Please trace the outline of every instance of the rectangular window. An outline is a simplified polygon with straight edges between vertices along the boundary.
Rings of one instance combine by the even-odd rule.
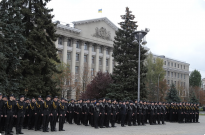
[[[102,46],[100,46],[99,51],[99,53],[102,53]]]
[[[181,64],[181,68],[182,70],[182,66]]]
[[[184,89],[185,87],[185,81],[184,83]]]
[[[185,73],[184,75],[184,80],[185,78]]]
[[[176,72],[175,74],[175,79],[176,77]]]
[[[183,77],[182,78],[183,74],[181,74],[181,75],[181,80]]]
[[[173,77],[173,72],[171,72],[171,77]]]
[[[171,80],[171,84],[173,84],[173,80]]]
[[[58,40],[58,44],[63,45],[63,44],[62,41],[63,43],[62,39],[63,41],[62,37],[59,37]]]
[[[76,44],[76,48],[80,48],[79,41],[77,41]]]
[[[79,54],[76,54],[76,61],[79,61]]]
[[[93,55],[92,58],[92,64],[96,63],[94,61],[95,59]]]
[[[99,58],[99,65],[102,65],[102,58]]]
[[[175,84],[176,87],[176,80],[174,84]]]
[[[173,63],[171,63],[172,68],[173,67]]]
[[[109,55],[109,51],[110,50],[106,49],[106,54]]]
[[[91,75],[94,76],[94,68],[92,68],[91,71]]]
[[[77,65],[75,68],[75,73],[78,74],[79,72],[79,67]]]
[[[170,62],[168,62],[168,66],[170,66]]]
[[[108,66],[108,59],[106,59],[106,66]]]
[[[108,70],[105,71],[108,73]]]
[[[168,79],[168,81],[168,86],[170,83]]]
[[[164,61],[164,65],[166,65],[166,61]]]
[[[178,67],[179,69],[179,65],[178,63]]]
[[[168,76],[170,76],[170,71],[168,71]]]
[[[84,55],[84,63],[87,63],[87,55]]]
[[[71,60],[71,52],[68,52],[67,55],[67,60]]]
[[[67,45],[69,47],[71,47],[71,42],[68,38]]]
[[[184,64],[184,68],[185,70],[185,66]]]
[[[84,50],[88,50],[88,47],[86,43],[84,45]]]
[[[176,64],[175,62],[175,66],[176,68]]]
[[[183,82],[181,82],[181,86],[183,87]]]
[[[95,52],[95,46],[93,44],[92,48],[92,52]]]

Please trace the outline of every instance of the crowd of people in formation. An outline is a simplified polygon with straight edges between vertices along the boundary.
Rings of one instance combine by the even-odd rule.
[[[64,123],[74,124],[80,125],[91,126],[97,129],[100,128],[107,128],[116,127],[115,123],[121,124],[122,128],[126,125],[131,126],[136,126],[148,124],[152,125],[161,124],[165,124],[165,121],[184,123],[194,123],[198,122],[199,116],[199,104],[187,103],[183,102],[177,103],[151,102],[141,101],[118,101],[104,98],[96,100],[97,99],[77,100],[78,101],[73,100],[60,99],[56,96],[51,100],[51,96],[48,95],[44,101],[40,95],[36,100],[34,97],[31,99],[25,98],[22,94],[18,100],[12,95],[8,97],[0,94],[0,132],[5,132],[5,135],[12,135],[14,126],[17,134],[22,134],[22,128],[25,129],[38,131],[49,132],[49,122],[51,131],[56,131],[56,122],[60,122],[59,123],[58,131],[64,131]]]

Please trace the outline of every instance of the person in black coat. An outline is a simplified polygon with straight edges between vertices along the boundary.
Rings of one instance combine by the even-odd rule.
[[[58,109],[59,119],[59,131],[65,131],[63,128],[63,126],[65,122],[66,112],[66,110],[65,105],[66,107],[65,103],[65,99],[63,97],[61,100],[61,104],[60,102]]]
[[[51,127],[51,131],[55,131],[57,118],[58,114],[58,110],[59,106],[58,102],[58,98],[59,97],[55,96],[52,102],[51,109],[51,115],[50,117],[51,121],[50,120]]]
[[[33,130],[35,122],[35,118],[36,106],[35,101],[36,101],[34,97],[33,97],[30,104],[29,103],[28,110],[29,117],[28,115],[29,118],[28,119],[28,130]]]
[[[49,132],[48,129],[49,119],[51,112],[51,100],[50,102],[51,98],[49,94],[46,98],[45,102],[44,100],[43,109],[43,114],[42,112],[43,120],[43,132]]]
[[[35,131],[40,130],[41,126],[41,123],[42,119],[41,121],[42,118],[43,104],[41,96],[38,96],[38,101],[36,103],[35,118]]]
[[[123,101],[121,107],[121,126],[124,127],[126,126],[124,125],[125,123],[124,124],[127,111],[126,108],[125,101]]]
[[[99,122],[99,117],[101,112],[100,111],[100,107],[99,102],[96,102],[96,105],[94,107],[94,126],[97,130],[98,128],[98,122],[99,124],[98,120]]]
[[[116,104],[116,100],[113,100],[111,106],[111,126],[113,127],[117,127],[115,126],[116,118],[116,112],[117,114],[116,110],[117,108]]]

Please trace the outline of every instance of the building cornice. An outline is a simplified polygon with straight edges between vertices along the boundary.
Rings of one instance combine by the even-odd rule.
[[[118,30],[118,27],[113,23],[106,17],[104,17],[102,18],[91,19],[87,20],[77,21],[72,22],[74,25],[83,24],[91,23],[95,22],[104,21],[106,23],[112,28],[116,31]]]
[[[81,31],[81,30],[71,27],[65,26],[67,25],[57,24],[57,28],[70,31],[71,32],[79,34]]]

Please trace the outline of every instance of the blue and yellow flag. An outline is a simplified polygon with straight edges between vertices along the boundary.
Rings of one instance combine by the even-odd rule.
[[[100,9],[99,8],[98,13],[102,13],[102,9]]]

